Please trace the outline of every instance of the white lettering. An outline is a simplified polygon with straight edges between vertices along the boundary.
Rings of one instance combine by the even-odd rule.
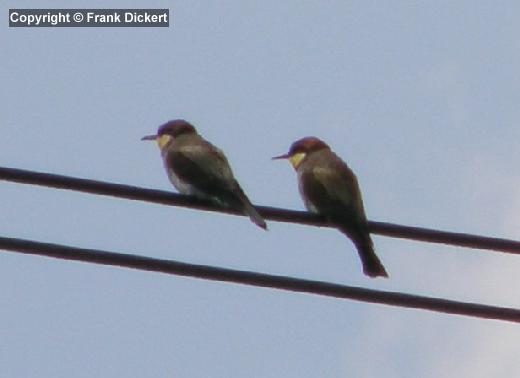
[[[19,14],[16,12],[12,12],[10,16],[10,21],[14,23],[18,22],[19,18]]]
[[[156,14],[150,14],[146,12],[141,14],[140,14],[133,12],[125,12],[124,19],[126,24],[127,23],[161,23],[166,22],[166,19],[167,15],[165,14],[158,15]]]

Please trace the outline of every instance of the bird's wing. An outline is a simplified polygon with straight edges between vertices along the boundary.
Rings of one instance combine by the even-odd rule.
[[[166,158],[170,167],[179,178],[189,183],[201,191],[209,194],[216,195],[222,192],[226,192],[233,188],[235,180],[227,159],[219,149],[207,143],[197,143],[188,145],[169,152]]]
[[[310,169],[303,173],[303,178],[304,192],[309,200],[320,213],[331,215],[340,215],[355,216],[364,219],[365,215],[360,189],[355,176],[347,166],[342,165],[338,167],[320,166]]]
[[[242,210],[245,213],[250,217],[252,221],[260,227],[266,229],[267,227],[264,220],[254,207],[234,177],[228,162],[222,151],[212,145],[208,142],[203,141],[199,143],[187,145],[168,152],[167,159],[167,163],[179,178],[189,183],[201,192],[209,196],[219,204]]]

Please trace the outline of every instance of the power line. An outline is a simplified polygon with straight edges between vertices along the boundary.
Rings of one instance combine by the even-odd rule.
[[[100,195],[105,195],[120,198],[143,201],[173,206],[179,206],[209,211],[220,212],[242,216],[243,214],[217,206],[207,201],[166,191],[147,189],[134,186],[118,184],[46,173],[10,168],[0,167],[0,179],[13,182],[71,190]],[[474,235],[470,234],[442,231],[424,228],[407,226],[383,222],[369,221],[369,228],[372,233],[398,238],[402,238],[434,243],[440,243],[514,254],[520,254],[520,241]],[[275,221],[295,223],[321,227],[335,227],[320,216],[306,212],[262,206],[257,206],[258,210],[264,218]]]
[[[305,293],[401,307],[420,309],[443,313],[469,316],[479,318],[493,319],[520,323],[520,310],[512,308],[507,308],[414,295],[396,292],[389,292],[302,279],[283,276],[263,274],[254,272],[234,270],[203,265],[198,265],[169,260],[151,258],[137,255],[117,253],[91,249],[86,249],[14,238],[0,237],[0,249],[28,254],[107,265],[192,277],[209,280],[219,281]]]

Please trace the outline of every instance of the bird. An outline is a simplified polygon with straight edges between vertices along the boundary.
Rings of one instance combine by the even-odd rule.
[[[235,178],[227,159],[222,151],[199,135],[194,126],[185,120],[178,119],[167,122],[160,126],[156,134],[144,136],[140,140],[155,140],[158,144],[169,180],[181,194],[192,195],[202,199],[209,200],[216,204],[240,211],[249,217],[253,223],[265,230],[267,226],[265,221],[252,204]]]
[[[324,141],[315,137],[305,137],[292,143],[288,153],[271,158],[274,159],[288,159],[297,173],[299,191],[306,208],[311,212],[320,214],[333,224],[343,233],[353,241],[362,263],[364,274],[370,277],[388,277],[386,270],[374,250],[373,243],[370,236],[359,184],[355,175],[345,162],[338,157]]]

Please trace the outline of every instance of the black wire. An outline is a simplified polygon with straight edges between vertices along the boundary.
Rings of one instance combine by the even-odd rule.
[[[44,186],[61,189],[66,189],[88,193],[149,202],[173,206],[180,206],[202,210],[220,212],[237,215],[243,215],[232,210],[223,208],[202,200],[190,196],[186,196],[165,191],[148,189],[125,185],[38,172],[10,168],[0,167],[0,179],[20,183]],[[514,254],[520,254],[520,242],[512,240],[436,230],[424,228],[407,226],[383,222],[369,221],[369,228],[372,233],[398,238],[402,238],[434,243],[440,243]],[[321,227],[335,227],[322,217],[311,213],[263,206],[257,206],[258,211],[265,218],[274,221],[296,223]]]
[[[520,309],[508,308],[448,300],[439,298],[426,297],[396,292],[388,292],[301,279],[283,276],[272,275],[207,266],[184,263],[175,261],[158,259],[135,255],[80,248],[13,238],[0,237],[0,249],[61,259],[80,261],[105,265],[119,266],[134,269],[157,272],[203,279],[278,289],[367,302],[453,314],[463,315],[480,318],[493,319],[520,323]]]

